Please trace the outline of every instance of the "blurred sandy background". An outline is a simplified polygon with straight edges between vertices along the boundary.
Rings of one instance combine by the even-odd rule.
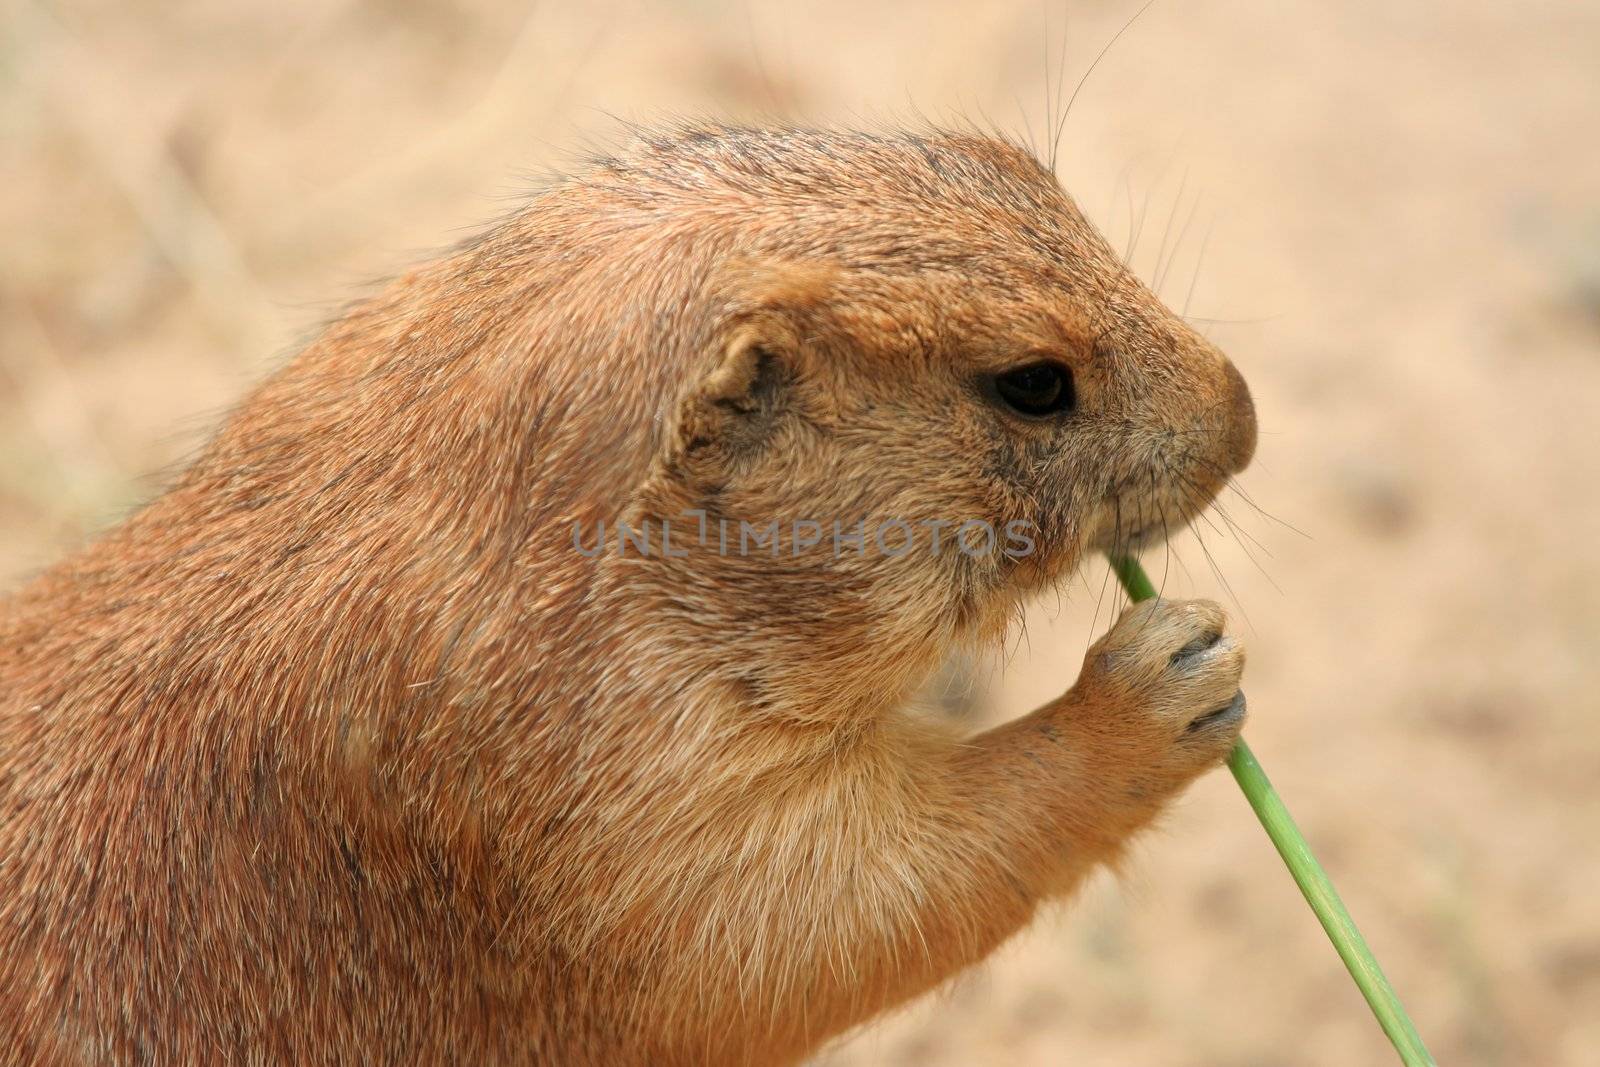
[[[1231,597],[1252,644],[1250,734],[1443,1064],[1504,1065],[1600,1063],[1600,427],[1600,7],[1573,3],[1167,3],[1149,9],[1098,66],[1066,122],[1059,173],[1087,211],[1120,246],[1138,231],[1134,263],[1231,353],[1256,391],[1265,436],[1245,490],[1277,523],[1233,495],[1222,506],[1260,545],[1200,526],[1221,578],[1193,537],[1148,562],[1173,593]],[[571,164],[587,142],[615,140],[617,117],[780,114],[822,123],[982,116],[1041,140],[1052,84],[1072,85],[1137,6],[1129,0],[997,3],[650,2],[520,6],[479,0],[317,0],[37,4],[7,0],[0,22],[0,584],[11,585],[151,493],[235,397],[359,286],[490,218],[537,173]],[[1226,774],[1207,778],[1142,846],[1128,878],[1098,883],[951,990],[851,1039],[828,1064],[1356,1064],[1388,1062],[1387,1046]],[[1011,714],[1062,689],[1114,607],[1095,568],[1062,604],[1043,605],[1006,664],[981,665],[963,704],[975,721]]]

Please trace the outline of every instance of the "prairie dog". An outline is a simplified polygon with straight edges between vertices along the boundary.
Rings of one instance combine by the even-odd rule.
[[[966,739],[905,713],[907,698],[952,649],[996,641],[1027,597],[1068,577],[1087,552],[1151,544],[1193,516],[1254,453],[1256,418],[1240,374],[1132,276],[1036,159],[1008,142],[960,132],[870,134],[693,126],[651,137],[536,196],[498,227],[359,304],[248,397],[166,495],[0,604],[0,1063],[782,1064],[974,964],[1118,851],[1188,782],[1223,758],[1241,728],[1243,651],[1214,603],[1157,601],[1132,608],[1088,654],[1075,686],[1029,716]]]

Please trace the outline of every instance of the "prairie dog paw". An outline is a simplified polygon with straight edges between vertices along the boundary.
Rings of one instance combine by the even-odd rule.
[[[1226,633],[1226,614],[1212,601],[1155,599],[1129,607],[1110,632],[1088,651],[1078,690],[1096,706],[1104,728],[1123,735],[1133,753],[1184,780],[1223,758],[1237,739],[1246,716],[1245,699],[1239,687],[1246,656],[1240,640]]]

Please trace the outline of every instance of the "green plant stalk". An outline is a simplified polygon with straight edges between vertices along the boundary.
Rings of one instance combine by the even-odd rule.
[[[1227,759],[1227,765],[1272,842],[1380,1024],[1406,1067],[1435,1067],[1433,1059],[1330,880],[1248,745],[1241,737]],[[1124,556],[1111,558],[1111,565],[1128,595],[1136,602],[1156,597],[1157,591],[1136,558]]]

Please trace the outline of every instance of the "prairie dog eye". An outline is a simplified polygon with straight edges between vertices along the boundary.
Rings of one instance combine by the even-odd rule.
[[[1071,412],[1075,405],[1075,393],[1071,370],[1058,362],[1041,360],[1000,373],[993,378],[995,393],[1003,404],[1018,414],[1035,418]]]

